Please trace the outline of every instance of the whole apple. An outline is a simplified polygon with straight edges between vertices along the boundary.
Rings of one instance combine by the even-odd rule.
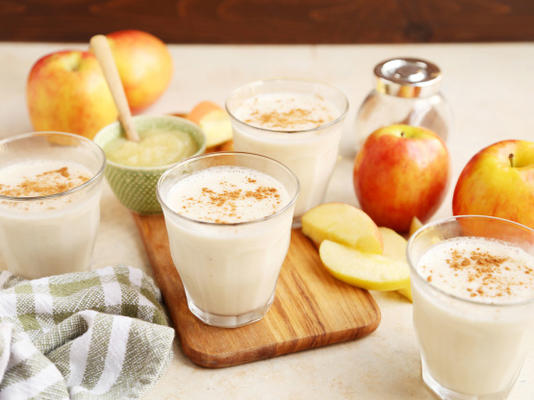
[[[165,44],[158,38],[148,33],[137,30],[122,30],[106,35],[110,45],[132,113],[137,113],[154,103],[164,92],[170,83],[173,69],[171,56]]]
[[[378,129],[369,136],[355,158],[353,181],[356,195],[363,210],[380,226],[385,226],[400,232],[408,232],[413,216],[424,222],[432,216],[441,203],[445,194],[449,178],[449,155],[445,144],[437,134],[425,128],[398,124]]]
[[[474,214],[494,216],[516,221],[534,229],[534,142],[515,140],[504,140],[491,145],[478,152],[466,165],[460,175],[455,188],[452,206],[454,215]]]
[[[30,119],[35,130],[39,131],[48,130],[75,133],[91,138],[103,127],[117,120],[117,111],[111,95],[98,63],[94,55],[88,52],[67,50],[52,53],[40,58],[32,67],[27,82],[26,93]]]

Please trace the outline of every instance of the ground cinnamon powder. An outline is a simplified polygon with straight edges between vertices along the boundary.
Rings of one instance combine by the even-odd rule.
[[[287,131],[291,131],[295,127],[306,125],[311,125],[312,128],[316,128],[324,124],[333,120],[333,118],[330,114],[328,109],[325,106],[321,105],[317,108],[322,111],[323,117],[317,115],[317,109],[315,110],[299,107],[295,107],[285,111],[273,110],[266,112],[259,109],[252,110],[248,117],[243,121],[249,124],[267,128],[277,129]],[[324,100],[322,97],[318,96],[319,100]],[[290,99],[290,101],[295,101],[294,99]]]
[[[84,175],[72,175],[67,166],[58,169],[46,171],[31,177],[27,177],[19,183],[15,185],[0,184],[0,195],[15,197],[28,197],[52,195],[67,191],[88,181],[90,178]]]
[[[258,109],[251,113],[251,117],[244,121],[250,124],[257,124],[261,126],[267,126],[273,128],[287,129],[294,125],[312,124],[318,127],[328,121],[322,118],[313,118],[312,111],[300,108],[296,108],[285,112],[273,111],[265,113],[261,113]]]
[[[272,203],[273,215],[279,207],[281,202],[281,198],[277,188],[266,186],[259,186],[252,190],[245,190],[238,188],[234,185],[229,185],[235,187],[231,189],[226,189],[220,192],[217,192],[207,187],[201,187],[201,199],[196,199],[192,197],[187,198],[187,203],[181,205],[181,209],[185,211],[190,207],[197,207],[204,205],[209,207],[213,206],[221,209],[223,215],[230,217],[234,220],[240,220],[241,218],[237,213],[237,202],[246,199],[254,199],[259,201],[272,198],[276,200]],[[220,218],[211,218],[207,217],[207,221],[223,224],[229,223]],[[247,180],[250,183],[256,183],[255,179],[248,177]],[[224,185],[228,183],[221,180],[220,184]]]
[[[457,272],[455,277],[459,271],[465,273],[468,282],[481,282],[480,286],[473,288],[467,288],[470,297],[484,296],[499,297],[512,294],[512,288],[517,285],[521,286],[525,284],[520,281],[508,279],[503,276],[502,272],[511,270],[508,266],[502,265],[511,260],[505,256],[496,256],[486,251],[483,251],[479,248],[466,253],[456,250],[452,250],[450,256],[446,261],[449,267]],[[525,266],[521,270],[527,275],[534,273],[532,268]],[[429,283],[433,278],[432,271],[426,278]]]

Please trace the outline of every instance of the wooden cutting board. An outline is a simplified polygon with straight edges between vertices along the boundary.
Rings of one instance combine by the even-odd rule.
[[[380,322],[380,310],[369,292],[348,285],[333,278],[327,273],[322,265],[315,247],[299,230],[293,230],[289,252],[283,265],[277,285],[275,299],[264,319],[250,325],[233,329],[216,328],[204,324],[189,311],[181,281],[171,259],[163,216],[141,216],[133,214],[151,263],[155,279],[162,292],[164,299],[181,342],[183,352],[196,364],[211,368],[226,367],[359,338],[373,332]]]

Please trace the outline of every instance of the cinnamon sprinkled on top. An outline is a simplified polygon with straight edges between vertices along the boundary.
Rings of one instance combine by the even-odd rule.
[[[272,208],[274,213],[280,204],[280,195],[276,187],[258,186],[253,190],[231,189],[232,190],[225,189],[221,191],[215,191],[207,187],[201,187],[201,198],[193,198],[189,197],[185,203],[181,207],[182,212],[191,207],[197,207],[205,205],[220,208],[222,213],[239,220],[240,219],[237,213],[237,202],[247,199],[254,199],[259,201],[266,199],[275,199]],[[223,218],[206,219],[206,222],[227,223]],[[247,183],[255,183],[256,179],[247,178]],[[225,181],[220,181],[221,186],[225,186]]]
[[[19,182],[13,185],[5,184],[0,184],[0,194],[5,196],[18,197],[30,197],[51,195],[64,192],[81,185],[91,179],[87,176],[82,174],[73,174],[66,165],[57,169],[44,171],[44,172],[30,176],[26,176]]]
[[[274,93],[258,95],[248,99],[236,110],[236,116],[242,121],[248,124],[262,128],[288,132],[293,132],[317,128],[335,119],[339,112],[334,105],[329,102],[322,97],[314,94],[309,94],[282,92],[280,93]]]
[[[257,125],[264,127],[284,129],[292,129],[292,126],[297,125],[311,125],[318,127],[323,124],[332,120],[331,116],[328,120],[324,118],[314,116],[311,110],[299,108],[295,108],[288,111],[272,111],[263,113],[258,110],[254,110],[250,115],[250,118],[246,119],[245,122],[250,124]]]
[[[213,167],[195,173],[179,182],[169,195],[170,201],[177,213],[196,220],[224,224],[243,222],[262,218],[276,213],[284,204],[287,200],[287,193],[282,185],[272,177],[247,168],[223,166],[225,167]]]
[[[534,256],[530,255],[520,248],[500,241],[480,238],[468,238],[464,237],[443,242],[430,249],[422,258],[418,268],[427,281],[453,294],[483,301],[494,301],[503,302],[516,300],[520,298],[534,298]]]

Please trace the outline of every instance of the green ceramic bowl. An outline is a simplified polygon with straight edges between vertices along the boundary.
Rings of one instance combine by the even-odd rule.
[[[107,160],[105,171],[105,176],[111,188],[121,203],[129,209],[140,214],[153,214],[161,212],[161,208],[156,196],[156,189],[158,180],[162,173],[176,163],[153,167],[135,167],[123,165]],[[206,137],[200,128],[191,122],[182,118],[171,116],[148,116],[142,115],[133,117],[135,128],[139,133],[153,128],[164,129],[169,131],[178,130],[190,134],[198,145],[198,150],[193,156],[201,154],[205,151]],[[102,149],[109,142],[117,137],[124,136],[124,131],[118,121],[105,127],[96,134],[94,140]]]

